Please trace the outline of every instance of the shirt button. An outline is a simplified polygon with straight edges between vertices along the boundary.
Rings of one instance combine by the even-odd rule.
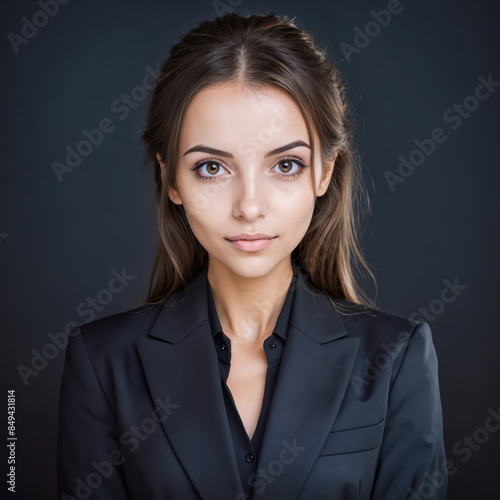
[[[272,342],[270,345],[271,348],[275,348],[277,345],[277,343],[276,342]]]
[[[223,350],[225,350],[227,346],[226,343],[222,343],[221,348]]]
[[[254,459],[254,455],[252,454],[248,454],[246,457],[246,461],[249,463],[253,462]]]

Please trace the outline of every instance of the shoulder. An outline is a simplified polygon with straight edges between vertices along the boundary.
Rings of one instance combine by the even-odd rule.
[[[437,367],[437,357],[429,324],[409,317],[382,310],[348,302],[344,300],[334,299],[337,308],[347,313],[340,314],[346,326],[347,336],[359,338],[359,345],[358,358],[362,360],[363,371],[373,373],[391,367],[391,383],[399,372],[403,364],[409,365],[413,362],[415,371],[431,370],[436,373]]]
[[[335,306],[336,312],[342,319],[350,336],[357,336],[363,339],[376,339],[380,341],[407,338],[419,327],[424,329],[429,328],[427,324],[407,316],[376,308],[362,305],[336,298],[333,302]]]
[[[76,333],[70,336],[80,336],[90,355],[90,351],[101,353],[113,353],[117,354],[134,347],[138,338],[147,336],[159,313],[164,303],[158,303],[156,304],[147,304],[125,311],[117,313],[85,323],[74,329]]]
[[[381,386],[392,389],[392,393],[407,397],[420,391],[423,399],[428,398],[426,405],[437,404],[439,392],[438,375],[438,357],[434,344],[432,332],[429,323],[409,317],[378,309],[352,304],[342,301],[344,306],[350,306],[351,314],[342,315],[348,333],[345,338],[354,337],[359,338],[359,348],[353,374],[364,388],[372,388],[376,382],[382,382]]]
[[[419,325],[425,324],[415,319],[389,311],[353,302],[343,298],[328,295],[314,286],[301,271],[302,279],[298,287],[297,299],[294,303],[298,312],[295,321],[306,331],[314,329],[325,331],[324,327],[326,326],[348,337],[355,337],[359,339],[360,346],[392,341],[400,339],[407,340]],[[327,332],[325,338],[330,337]]]

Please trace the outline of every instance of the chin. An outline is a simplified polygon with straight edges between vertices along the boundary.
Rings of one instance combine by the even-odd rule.
[[[226,255],[223,260],[215,258],[219,263],[221,265],[225,267],[234,274],[243,278],[259,278],[265,276],[283,261],[287,256],[281,258],[259,255],[259,256],[244,255],[229,261]]]

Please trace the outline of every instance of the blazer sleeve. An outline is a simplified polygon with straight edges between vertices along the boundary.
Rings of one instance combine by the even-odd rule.
[[[447,487],[447,473],[443,434],[442,411],[438,378],[438,362],[429,325],[421,321],[415,328],[408,343],[397,373],[389,391],[388,407],[384,434],[371,500],[416,500],[427,499],[440,500],[445,499]]]
[[[57,490],[58,498],[91,498],[95,500],[112,499],[129,499],[125,483],[122,464],[124,459],[119,450],[117,436],[116,415],[102,388],[91,363],[82,333],[77,335],[69,333],[59,400],[59,420],[57,450]]]

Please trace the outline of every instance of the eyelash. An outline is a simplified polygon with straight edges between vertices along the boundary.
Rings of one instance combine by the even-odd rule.
[[[282,161],[291,160],[298,164],[300,168],[298,171],[292,174],[282,174],[278,173],[279,176],[286,179],[295,178],[302,174],[308,166],[305,162],[298,157],[294,156],[287,156],[279,159],[275,166]],[[222,176],[204,176],[199,173],[199,169],[204,165],[210,163],[214,163],[220,165],[222,164],[219,161],[214,159],[203,159],[194,164],[191,170],[195,172],[196,177],[201,180],[210,182]]]

